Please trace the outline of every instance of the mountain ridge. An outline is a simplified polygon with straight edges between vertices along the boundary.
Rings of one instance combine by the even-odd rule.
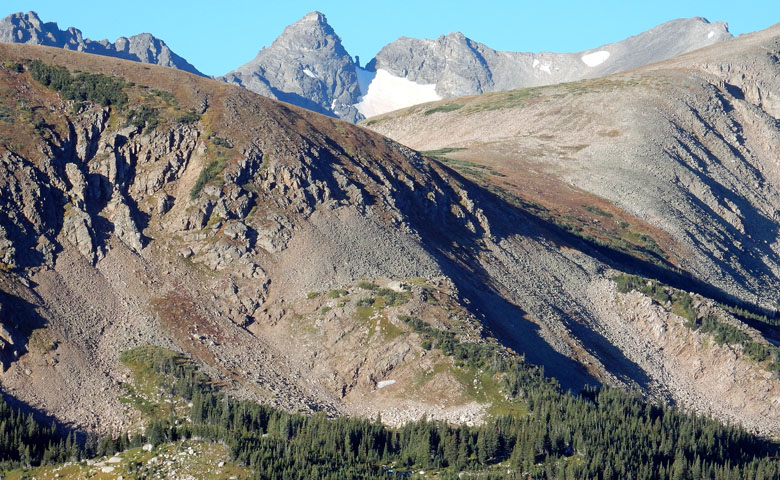
[[[205,76],[187,61],[175,53],[161,40],[149,33],[143,33],[127,37],[119,37],[113,43],[106,39],[98,41],[83,38],[82,32],[74,27],[69,27],[65,30],[60,30],[56,22],[42,22],[37,13],[32,11],[26,13],[20,12],[8,15],[0,21],[0,42],[27,43],[56,47],[141,62],[176,68],[201,76]]]
[[[219,77],[223,81],[240,85],[262,95],[352,122],[414,104],[457,96],[558,83],[605,75],[657,61],[714,43],[732,38],[725,23],[708,21],[702,17],[672,20],[621,41],[574,53],[496,51],[457,32],[441,36],[434,40],[403,37],[383,47],[365,68],[360,67],[342,45],[341,40],[321,12],[313,11],[285,28],[271,46],[260,51],[253,60]],[[55,23],[43,23],[32,13],[11,15],[0,22],[0,41],[31,42],[173,67],[201,75],[195,68],[173,52],[161,41],[148,34],[119,39],[115,42],[85,40],[78,29],[59,30]]]

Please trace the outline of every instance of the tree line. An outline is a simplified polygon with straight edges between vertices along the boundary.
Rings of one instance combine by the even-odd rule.
[[[777,444],[750,434],[741,428],[646,401],[639,396],[610,388],[589,388],[577,395],[563,392],[554,380],[546,379],[540,369],[527,364],[518,356],[499,355],[499,347],[483,343],[471,353],[481,358],[468,363],[494,370],[503,380],[505,391],[515,401],[526,403],[529,414],[491,417],[482,426],[460,426],[423,419],[396,429],[383,425],[380,419],[329,418],[323,414],[305,415],[292,413],[250,401],[239,401],[220,392],[194,364],[183,356],[149,347],[125,354],[148,364],[148,369],[161,375],[160,389],[190,402],[189,418],[150,421],[143,435],[91,438],[81,448],[71,435],[62,437],[55,425],[45,425],[3,403],[0,407],[0,453],[5,462],[2,466],[54,463],[91,455],[108,454],[147,442],[157,445],[192,437],[227,444],[233,459],[250,467],[258,479],[392,479],[415,470],[437,470],[442,478],[457,478],[458,472],[469,471],[475,478],[594,479],[670,479],[765,480],[780,477]],[[458,341],[410,318],[406,321],[459,358],[464,350],[455,346]]]

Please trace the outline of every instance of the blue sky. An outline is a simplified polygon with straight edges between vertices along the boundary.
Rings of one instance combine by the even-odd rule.
[[[62,29],[72,25],[82,30],[85,36],[96,40],[149,32],[163,39],[176,52],[206,74],[221,75],[252,59],[260,48],[271,44],[284,28],[312,10],[323,11],[351,55],[360,55],[362,64],[367,63],[382,46],[402,36],[429,38],[456,31],[496,49],[516,51],[579,51],[622,39],[674,18],[702,16],[712,21],[727,21],[734,35],[765,28],[780,21],[780,0],[756,1],[688,1],[684,0],[628,1],[486,1],[365,0],[361,2],[309,1],[285,0],[245,2],[228,0],[216,1],[193,0],[188,2],[135,0],[126,2],[108,1],[3,0],[0,17],[19,11],[36,10],[44,21],[56,21]]]

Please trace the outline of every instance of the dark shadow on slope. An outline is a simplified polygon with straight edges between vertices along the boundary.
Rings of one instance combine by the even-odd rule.
[[[334,118],[338,118],[333,113],[312,100],[295,93],[282,91],[273,87],[270,87],[273,93],[279,101],[285,102],[294,105]]]
[[[400,208],[407,212],[416,212],[408,217],[414,228],[422,237],[421,243],[438,262],[444,273],[452,278],[461,294],[471,300],[471,308],[478,313],[483,313],[488,325],[503,343],[525,354],[529,361],[546,366],[547,373],[558,379],[564,387],[577,391],[587,384],[597,383],[587,374],[582,366],[556,351],[540,336],[538,328],[525,318],[525,312],[508,301],[494,283],[489,272],[484,269],[479,260],[481,232],[474,234],[439,214],[433,217],[426,215],[427,206],[418,204],[412,208]],[[688,273],[663,264],[659,265],[577,236],[549,221],[521,210],[488,191],[478,187],[451,170],[451,175],[459,179],[475,198],[477,205],[484,210],[491,227],[491,233],[499,242],[517,235],[576,249],[613,268],[656,279],[675,288],[694,292],[727,304],[740,304],[739,300],[720,289],[695,278]],[[557,317],[583,344],[588,351],[619,378],[629,378],[647,392],[651,380],[642,369],[599,333],[566,314],[560,313]],[[469,253],[455,256],[451,248],[454,239]],[[408,191],[408,200],[413,204],[419,201]],[[456,198],[454,191],[450,191],[451,198]],[[447,184],[443,181],[437,185]]]
[[[485,326],[506,346],[525,356],[527,361],[536,365],[543,366],[548,375],[556,378],[564,389],[580,392],[588,385],[600,384],[582,365],[558,352],[542,337],[540,327],[528,319],[527,312],[504,297],[491,282],[490,275],[477,260],[481,235],[470,231],[461,224],[451,221],[455,218],[450,212],[432,204],[422,192],[411,188],[380,162],[373,162],[369,165],[362,165],[358,159],[352,161],[361,166],[359,174],[346,168],[340,173],[349,178],[349,182],[361,187],[364,205],[378,204],[377,192],[372,193],[370,185],[393,183],[385,194],[391,194],[399,211],[403,213],[412,229],[420,235],[420,244],[435,260],[443,273],[454,281],[460,296],[469,299],[469,304],[464,306],[485,322]],[[332,199],[350,201],[342,187],[334,177],[332,165],[342,163],[340,156],[352,157],[337,144],[328,142],[328,149],[322,149],[319,153],[319,160],[308,165],[314,177],[326,182],[330,190]],[[437,186],[449,189],[444,193],[453,200],[457,195],[445,180],[437,177],[434,181]],[[424,171],[430,168],[421,160],[418,166]],[[461,247],[453,248],[452,240],[456,240]],[[436,171],[428,170],[430,174],[436,176]]]
[[[84,447],[87,441],[90,436],[94,437],[94,434],[89,434],[82,430],[61,422],[54,417],[43,410],[33,407],[17,398],[0,388],[0,398],[8,405],[16,409],[25,415],[32,415],[36,422],[42,426],[50,427],[52,425],[56,425],[56,434],[60,436],[63,441],[68,437],[72,433],[77,444]],[[42,449],[47,447],[49,445],[43,445]]]
[[[564,389],[580,392],[585,386],[600,384],[582,365],[557,351],[542,337],[540,327],[528,318],[527,312],[510,301],[511,296],[502,292],[506,287],[499,284],[479,260],[483,232],[473,232],[453,220],[455,215],[434,210],[421,199],[421,194],[405,190],[404,185],[398,185],[398,192],[406,192],[404,204],[398,207],[406,213],[413,228],[422,238],[420,243],[437,261],[444,274],[453,280],[461,296],[470,299],[468,307],[485,321],[487,326],[503,344],[523,354],[530,363],[544,366],[546,372],[557,379]],[[559,310],[554,316],[567,327],[591,354],[629,385],[635,385],[648,392],[651,381],[646,373],[603,336]],[[544,230],[534,225],[529,228],[530,219],[494,195],[481,189],[460,178],[472,196],[477,194],[476,202],[485,212],[497,242],[519,236],[529,237],[541,242],[547,241]],[[458,194],[443,179],[435,183],[440,187],[445,186],[450,190],[443,193],[449,199],[441,204],[457,204]],[[458,242],[459,248],[453,248],[452,241]]]
[[[35,305],[6,290],[13,290],[6,286],[7,282],[14,282],[12,278],[4,277],[0,280],[0,326],[5,330],[7,338],[0,341],[0,364],[4,371],[20,357],[26,353],[30,335],[34,330],[45,327],[47,321],[38,314]]]

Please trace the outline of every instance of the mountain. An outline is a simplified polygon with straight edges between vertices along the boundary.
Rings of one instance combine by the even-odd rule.
[[[367,66],[367,70],[376,74],[358,108],[364,116],[369,117],[414,104],[445,98],[568,82],[603,76],[653,63],[733,38],[724,22],[711,23],[703,18],[697,17],[669,21],[643,33],[618,42],[576,53],[532,53],[497,51],[466,37],[461,33],[452,33],[434,40],[409,38],[403,37],[385,46]]]
[[[634,241],[660,253],[674,268],[691,274],[679,287],[745,305],[760,305],[767,317],[757,324],[746,314],[742,323],[758,325],[762,335],[776,345],[780,339],[777,319],[779,253],[778,248],[777,212],[780,207],[780,180],[777,176],[776,153],[780,140],[780,81],[777,58],[780,54],[780,25],[632,71],[593,80],[452,99],[406,109],[371,119],[363,124],[412,148],[429,151],[457,170],[508,197],[557,219],[562,227],[600,244],[621,246]],[[642,348],[620,347],[626,356],[645,368],[649,364],[665,365],[665,375],[677,376],[678,367],[691,361],[695,347],[650,345],[669,335],[659,323],[655,332],[635,341]],[[606,324],[593,328],[616,341],[641,317],[634,317],[617,330]],[[630,229],[628,217],[645,223],[644,230]],[[647,295],[663,306],[670,301],[663,295]]]
[[[226,390],[240,397],[302,412],[375,418],[395,426],[422,417],[476,425],[497,412],[522,409],[523,397],[548,384],[523,362],[541,366],[564,387],[578,393],[588,384],[607,384],[759,431],[780,432],[780,417],[774,406],[780,385],[772,319],[760,316],[762,307],[775,301],[772,279],[740,268],[739,259],[768,256],[772,249],[751,229],[743,237],[723,223],[742,218],[734,210],[694,200],[693,194],[708,191],[676,167],[670,173],[691,184],[692,213],[715,212],[681,221],[696,221],[705,247],[711,243],[736,256],[734,240],[754,256],[745,254],[726,265],[690,248],[686,234],[655,220],[664,210],[639,211],[583,188],[558,184],[541,164],[520,174],[475,160],[448,160],[443,153],[430,153],[461,169],[468,180],[445,165],[360,126],[352,126],[239,88],[174,70],[31,45],[0,44],[0,84],[7,94],[0,100],[0,376],[4,392],[77,428],[95,431],[134,429],[141,421],[126,392],[135,390],[122,354],[150,344],[184,353]],[[627,131],[635,114],[627,100],[655,95],[696,106],[700,95],[711,102],[727,87],[715,77],[683,80],[653,71],[554,87],[548,96],[523,91],[485,95],[476,110],[504,125],[494,116],[515,113],[504,104],[524,106],[528,102],[550,111],[550,127],[527,121],[528,128],[552,128],[556,121],[569,125],[556,135],[578,135],[579,141],[547,145],[538,155],[569,152],[557,161],[579,165],[573,160],[589,152],[585,139],[604,138],[603,147],[648,126],[641,123]],[[466,105],[421,107],[405,124],[428,132],[426,122],[472,111]],[[639,170],[637,162],[580,175],[582,186],[605,177],[604,190],[620,179],[629,185]],[[603,130],[592,110],[612,99],[611,121],[626,122],[618,134]],[[709,146],[737,175],[754,175],[728,147]],[[725,177],[713,171],[710,190],[746,213],[748,203],[716,187]],[[660,177],[640,176],[642,186],[672,192],[676,182]],[[659,175],[668,164],[658,149],[639,159]],[[743,110],[712,111],[724,128]],[[522,185],[550,194],[557,207],[527,194]],[[772,77],[759,88],[761,98],[775,98]],[[754,125],[763,134],[772,125],[757,110]],[[645,204],[668,201],[679,208],[679,195],[658,199],[647,194]],[[554,133],[540,132],[535,141],[552,142]],[[666,123],[650,133],[674,135]],[[508,391],[511,375],[528,375]],[[618,191],[626,200],[634,199],[627,187]],[[576,111],[581,130],[570,127]],[[713,142],[728,130],[712,131]],[[701,266],[719,266],[716,275]],[[369,126],[392,125],[392,118]],[[690,135],[707,135],[691,126]]]
[[[287,27],[271,46],[260,51],[253,60],[220,78],[224,81],[241,86],[267,97],[282,100],[321,113],[332,115],[353,122],[361,118],[354,106],[358,101],[360,94],[356,71],[357,67],[323,14],[315,11],[308,14],[297,22]]]
[[[354,121],[408,106],[449,97],[572,81],[601,76],[637,67],[732,38],[724,22],[711,23],[702,18],[673,20],[626,40],[579,53],[538,53],[500,52],[455,33],[432,40],[402,38],[384,47],[364,69],[355,64],[324,16],[318,12],[312,12],[287,28],[270,47],[259,52],[256,59],[219,79],[245,87],[257,93],[350,121]]]
[[[452,158],[480,163],[508,175],[521,196],[549,204],[557,202],[556,193],[572,189],[593,194],[637,218],[643,219],[678,243],[675,264],[708,283],[742,300],[774,309],[780,258],[772,246],[776,240],[772,233],[780,190],[773,177],[773,146],[777,140],[778,96],[777,65],[772,61],[778,27],[626,73],[596,80],[457,99],[421,106],[371,120],[370,127],[408,146],[422,150],[457,149]],[[554,179],[555,189],[539,186]]]
[[[412,105],[451,97],[566,82],[598,77],[652,63],[732,38],[724,22],[711,23],[700,17],[674,20],[622,41],[577,53],[529,53],[496,51],[459,33],[442,36],[436,40],[403,38],[385,46],[364,69],[355,63],[322,13],[314,11],[287,27],[270,47],[262,49],[252,61],[220,77],[222,81],[241,86],[259,94],[352,122]],[[54,23],[43,23],[35,12],[11,14],[0,22],[0,41],[46,45],[176,68],[203,76],[196,68],[170,50],[164,42],[149,34],[121,37],[114,42],[85,40],[78,29],[71,27],[63,31]]]
[[[197,464],[215,474],[289,475],[294,478],[382,477],[401,468],[442,476],[465,469],[477,475],[538,476],[559,467],[576,479],[644,472],[652,479],[698,470],[736,478],[775,477],[777,444],[754,436],[780,433],[780,364],[775,213],[780,205],[777,174],[780,29],[776,27],[632,71],[561,85],[491,93],[419,106],[352,125],[230,85],[169,68],[26,44],[0,43],[0,387],[0,453],[16,465],[66,462],[56,475],[203,475]],[[106,458],[82,463],[73,440],[96,432],[112,436],[83,442],[85,451]],[[47,427],[52,416],[74,435],[56,445],[57,427]],[[8,402],[35,414],[26,418],[7,407]]]
[[[161,40],[148,33],[144,33],[128,37],[119,37],[113,44],[107,40],[96,41],[83,38],[82,32],[76,28],[70,27],[66,30],[60,30],[57,24],[53,22],[42,22],[37,13],[31,11],[27,13],[14,13],[0,20],[0,42],[17,43],[24,43],[48,46],[73,50],[180,69],[201,76],[205,76],[184,59],[176,54]]]

